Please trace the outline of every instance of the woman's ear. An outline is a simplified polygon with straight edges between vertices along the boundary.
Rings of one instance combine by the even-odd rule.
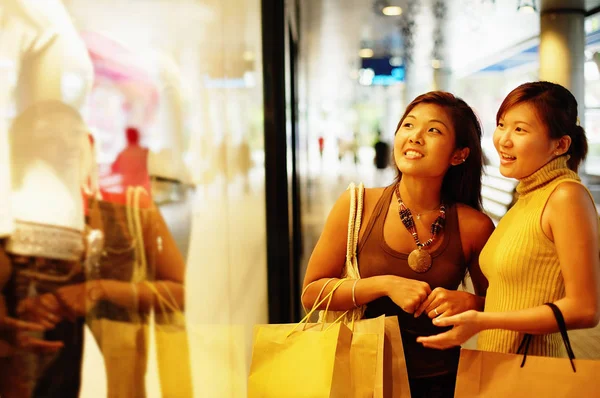
[[[558,156],[565,154],[569,149],[572,142],[572,141],[571,137],[567,135],[563,135],[560,139],[557,140],[557,145],[554,151],[554,154]]]
[[[451,164],[452,166],[456,166],[465,162],[470,153],[470,148],[466,147],[464,148],[455,150],[453,155],[452,157]]]

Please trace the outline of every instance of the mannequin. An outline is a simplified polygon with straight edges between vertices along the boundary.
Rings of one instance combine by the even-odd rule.
[[[2,34],[2,55],[13,62],[12,97],[4,100],[5,107],[13,107],[16,118],[12,130],[25,126],[25,131],[11,131],[12,191],[11,199],[12,217],[12,236],[8,239],[7,250],[14,254],[75,261],[79,259],[83,251],[83,241],[80,236],[84,226],[83,211],[80,198],[79,184],[82,179],[80,167],[68,167],[64,160],[73,165],[80,164],[83,139],[86,131],[79,114],[90,90],[93,77],[93,68],[85,47],[79,37],[62,3],[58,0],[37,1],[33,0],[5,0],[0,7],[4,22],[3,30],[14,34]],[[37,157],[46,152],[42,147],[51,143],[62,154],[41,160]],[[26,139],[27,132],[37,131],[37,142]],[[16,37],[21,40],[22,46],[11,45]],[[44,200],[40,202],[40,192],[44,192]],[[30,243],[33,237],[35,244]]]
[[[78,269],[84,249],[83,239],[84,221],[80,184],[83,179],[81,166],[86,130],[81,113],[92,84],[93,70],[88,54],[60,0],[1,0],[0,5],[0,122],[0,244],[11,257],[12,270],[0,269],[0,276],[8,272],[12,279],[4,287],[5,277],[1,278],[0,286],[8,304],[8,315],[17,316],[15,309],[22,298],[57,288],[61,284],[74,283],[82,276]],[[41,354],[19,349],[8,359],[10,365],[0,371],[9,381],[8,385],[0,383],[0,393],[3,397],[54,396],[77,396],[79,379],[60,380],[60,373],[47,366],[58,357],[51,353]],[[37,341],[52,340],[69,342],[55,355],[75,358],[80,347],[69,343],[77,340],[81,327],[64,324],[57,328],[35,335]],[[42,376],[52,380],[58,388],[50,390],[39,380]],[[51,284],[28,273],[51,277]],[[66,366],[58,363],[53,368]]]

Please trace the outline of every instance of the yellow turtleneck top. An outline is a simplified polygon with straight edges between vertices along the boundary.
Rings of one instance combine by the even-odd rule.
[[[521,180],[516,189],[519,197],[516,203],[501,220],[480,254],[480,265],[482,271],[489,281],[484,312],[504,312],[530,308],[559,300],[565,295],[565,286],[555,245],[544,233],[541,226],[541,215],[549,197],[559,184],[566,181],[580,182],[578,175],[567,167],[568,156],[560,156],[547,164],[530,176]],[[507,330],[496,329],[482,331],[478,338],[478,349],[487,351],[515,353],[523,337],[522,333]],[[544,335],[534,335],[529,350],[530,355],[553,356],[564,356],[564,347],[559,333]]]

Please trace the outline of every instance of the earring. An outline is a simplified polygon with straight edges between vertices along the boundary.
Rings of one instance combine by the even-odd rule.
[[[554,153],[557,157],[558,156],[560,155],[559,151],[555,151]]]

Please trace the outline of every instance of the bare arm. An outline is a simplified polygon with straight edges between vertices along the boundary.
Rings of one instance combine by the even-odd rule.
[[[549,200],[545,211],[552,236],[557,252],[565,285],[565,297],[555,302],[563,314],[568,329],[588,328],[596,326],[600,317],[600,291],[599,287],[600,277],[600,266],[598,240],[598,217],[594,205],[585,189],[580,184],[567,182],[560,184]],[[481,314],[482,327],[486,329],[499,328],[534,334],[555,333],[558,329],[552,310],[545,305],[513,312]]]
[[[473,228],[469,230],[470,240],[473,242],[471,252],[472,252],[468,267],[471,280],[472,281],[475,295],[475,310],[483,311],[485,304],[485,297],[489,284],[487,279],[481,270],[479,260],[481,252],[495,228],[495,227],[491,219],[486,215],[481,214],[480,219],[482,220],[478,223],[477,228]]]
[[[329,215],[320,238],[310,258],[304,281],[304,292],[301,303],[308,309],[312,308],[325,283],[332,278],[340,279],[345,262],[348,219],[350,204],[349,195],[346,191],[340,197],[335,204]],[[390,296],[396,303],[406,311],[413,312],[418,304],[430,293],[429,286],[423,282],[411,280],[389,275],[384,275],[360,279],[355,285],[355,299],[358,306],[362,305],[384,296]],[[354,308],[352,296],[353,281],[349,281],[342,284],[332,297],[330,310],[348,310]],[[368,213],[377,197],[371,192],[365,192],[365,216],[362,224],[363,228],[368,222]],[[322,297],[332,290],[335,280],[328,284],[323,292]],[[319,308],[324,309],[327,303],[323,303]]]
[[[184,282],[185,262],[158,208],[152,204],[152,209],[146,223],[147,227],[144,230],[144,240],[147,256],[147,261],[156,265],[156,281],[149,281],[164,299],[174,303],[180,309],[184,309]],[[155,297],[153,289],[145,282],[135,284],[112,280],[91,281],[96,284],[96,292],[93,287],[88,298],[110,301],[115,304],[127,308],[138,308],[143,311],[147,311],[151,308],[162,310],[159,302]]]
[[[144,242],[146,259],[151,266],[155,263],[156,269],[156,280],[136,283],[107,279],[88,281],[81,284],[62,287],[57,290],[57,294],[61,300],[63,305],[69,309],[72,314],[83,315],[99,300],[108,301],[123,308],[136,309],[143,311],[153,310],[162,311],[161,303],[157,298],[154,291],[155,288],[163,299],[171,303],[171,307],[184,308],[184,282],[185,262],[158,208],[153,207],[146,219],[144,231]]]
[[[589,328],[597,325],[600,317],[600,291],[599,287],[600,277],[600,265],[598,241],[598,217],[593,203],[584,187],[578,184],[567,182],[559,185],[548,201],[542,217],[542,228],[547,223],[551,236],[548,236],[555,244],[565,285],[565,297],[555,302],[563,314],[568,329]],[[444,348],[459,345],[480,331],[490,329],[501,329],[533,334],[545,334],[558,332],[558,326],[551,309],[544,305],[531,308],[508,312],[484,313],[469,311],[452,317],[436,319],[434,323],[439,326],[455,326],[452,330],[435,336],[418,338],[418,341],[429,347]]]

